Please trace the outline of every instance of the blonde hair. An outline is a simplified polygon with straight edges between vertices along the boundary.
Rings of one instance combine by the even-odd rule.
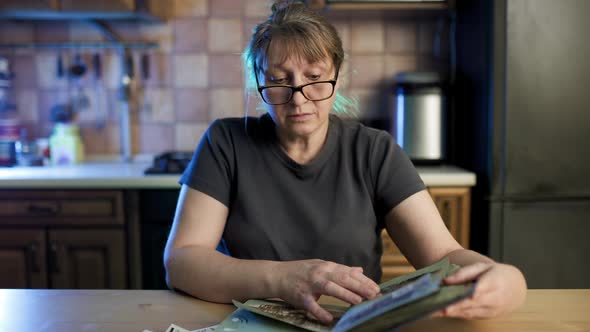
[[[335,28],[324,17],[305,7],[303,3],[291,0],[275,2],[272,6],[272,13],[269,17],[254,28],[250,42],[242,56],[245,80],[246,92],[248,102],[251,93],[257,93],[255,77],[266,63],[271,42],[275,44],[273,50],[280,61],[285,61],[289,57],[294,55],[313,63],[327,59],[332,60],[336,72],[339,71],[345,58],[341,40]],[[356,115],[358,102],[354,99],[344,97],[338,90],[333,107],[335,113],[347,115]]]

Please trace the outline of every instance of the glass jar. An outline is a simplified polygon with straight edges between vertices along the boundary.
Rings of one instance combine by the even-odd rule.
[[[50,154],[51,163],[54,165],[67,165],[79,163],[84,160],[84,150],[83,143],[79,134],[79,128],[77,125],[66,123],[56,123],[52,134],[49,140]]]

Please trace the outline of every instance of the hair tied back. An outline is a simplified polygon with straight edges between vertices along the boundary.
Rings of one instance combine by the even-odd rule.
[[[272,13],[273,15],[279,11],[283,10],[291,6],[304,6],[305,8],[305,2],[301,0],[276,0],[273,4],[271,8]]]

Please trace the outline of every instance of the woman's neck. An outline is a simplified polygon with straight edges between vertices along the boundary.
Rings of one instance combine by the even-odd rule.
[[[328,126],[322,126],[322,127],[306,136],[291,136],[281,131],[277,130],[277,136],[281,147],[286,154],[293,160],[299,164],[307,164],[309,163],[318,156],[327,138]]]

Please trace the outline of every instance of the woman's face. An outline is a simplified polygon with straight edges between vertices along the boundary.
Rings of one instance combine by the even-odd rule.
[[[273,105],[265,104],[266,109],[275,123],[280,134],[292,139],[309,137],[315,133],[326,133],[329,121],[329,114],[334,102],[338,85],[336,84],[333,95],[328,99],[319,101],[308,100],[300,91],[294,92],[292,98],[288,103],[280,105]],[[286,61],[279,63],[270,55],[265,67],[261,68],[258,77],[260,86],[283,85],[297,86],[318,81],[334,80],[336,70],[331,60],[313,63],[308,62],[300,57],[295,56],[289,57]]]

